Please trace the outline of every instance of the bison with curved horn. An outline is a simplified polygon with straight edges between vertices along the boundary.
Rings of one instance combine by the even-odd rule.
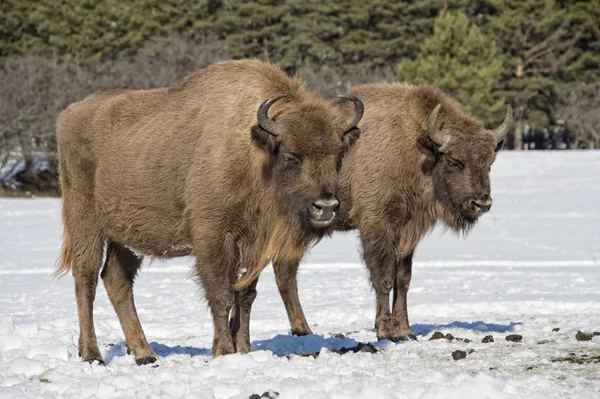
[[[190,75],[178,87],[143,91],[116,90],[97,93],[67,108],[56,120],[63,202],[64,242],[57,274],[73,272],[80,329],[79,350],[83,361],[102,361],[93,326],[93,305],[99,271],[137,364],[151,363],[157,360],[143,333],[133,300],[132,284],[144,256],[159,258],[192,255],[197,259],[194,272],[202,287],[213,317],[214,337],[212,348],[214,356],[251,351],[249,336],[231,335],[228,324],[230,311],[235,303],[250,306],[255,294],[253,287],[260,272],[270,260],[283,263],[300,257],[311,243],[321,238],[330,231],[338,207],[337,180],[342,156],[360,135],[356,125],[362,114],[362,104],[355,96],[348,96],[342,100],[355,105],[348,115],[337,102],[331,102],[308,91],[298,79],[288,77],[276,66],[254,60],[222,62]]]
[[[431,85],[416,86],[401,84],[369,84],[355,87],[349,92],[365,101],[365,113],[359,125],[362,133],[361,138],[346,156],[340,174],[340,215],[335,224],[336,231],[359,229],[364,258],[376,296],[376,327],[378,339],[403,340],[416,339],[408,321],[407,296],[411,279],[413,254],[420,241],[439,221],[457,233],[468,233],[479,218],[491,209],[490,168],[503,144],[512,122],[512,111],[509,105],[503,123],[495,130],[485,130],[481,122],[463,112],[458,104]],[[304,335],[312,333],[303,313],[298,296],[296,277],[300,257],[294,261],[278,260],[274,262],[276,280],[287,311],[293,334]],[[389,300],[393,290],[392,309]]]

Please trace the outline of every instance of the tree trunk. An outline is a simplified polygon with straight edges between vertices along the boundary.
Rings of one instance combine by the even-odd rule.
[[[517,107],[517,119],[515,125],[514,133],[513,150],[522,150],[523,146],[523,136],[525,128],[525,106],[524,105]]]

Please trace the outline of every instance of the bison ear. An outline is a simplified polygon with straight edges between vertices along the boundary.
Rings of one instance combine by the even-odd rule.
[[[276,137],[271,134],[257,125],[251,127],[251,134],[252,142],[259,148],[268,153],[274,153],[276,146]]]
[[[361,132],[359,128],[355,127],[354,127],[343,135],[344,151],[346,152],[354,145],[356,141],[360,136]]]
[[[419,150],[429,158],[435,158],[439,148],[436,143],[433,142],[427,133],[425,133],[420,135],[417,139],[417,146]]]

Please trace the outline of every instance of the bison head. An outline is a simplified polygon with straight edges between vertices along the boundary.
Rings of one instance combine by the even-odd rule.
[[[458,117],[443,114],[438,118],[442,104],[435,107],[429,116],[424,131],[417,140],[417,145],[422,152],[427,155],[427,159],[423,164],[424,171],[431,173],[434,196],[443,208],[443,220],[454,230],[466,232],[472,227],[480,216],[490,210],[492,203],[490,184],[490,170],[497,153],[502,147],[512,122],[512,111],[509,105],[503,124],[492,132],[484,129],[481,123],[464,116]]]
[[[336,195],[338,174],[344,152],[354,143],[360,133],[356,125],[363,115],[363,103],[355,96],[342,96],[344,101],[351,100],[354,104],[354,116],[341,116],[337,107],[320,99],[297,101],[282,93],[265,101],[260,107],[257,114],[257,123],[251,130],[253,142],[268,154],[268,162],[264,165],[263,174],[266,181],[274,187],[279,208],[288,215],[297,215],[303,226],[311,230],[323,230],[330,226],[334,219],[339,205]],[[275,108],[272,117],[267,116],[269,109],[277,100],[282,100]]]

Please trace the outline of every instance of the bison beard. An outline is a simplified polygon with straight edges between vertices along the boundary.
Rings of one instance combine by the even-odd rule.
[[[118,90],[96,93],[62,111],[57,120],[57,137],[63,200],[63,247],[57,275],[73,271],[80,328],[79,349],[83,361],[102,361],[93,325],[93,304],[105,246],[106,256],[101,276],[137,364],[156,362],[156,356],[148,344],[139,321],[133,299],[133,282],[143,259],[134,252],[153,257],[170,257],[192,254],[196,259],[195,275],[202,286],[213,317],[213,356],[250,350],[248,323],[258,275],[270,260],[277,262],[300,259],[310,243],[327,234],[337,202],[337,167],[340,150],[355,142],[360,132],[355,126],[362,114],[362,102],[353,96],[337,100],[354,105],[353,111],[309,92],[298,79],[289,79],[277,66],[253,60],[222,62],[190,75],[179,87],[144,91]],[[244,314],[238,324],[244,331],[228,326],[228,318],[234,304],[236,314]],[[182,252],[172,248],[191,248]],[[323,212],[311,212],[316,206]]]

